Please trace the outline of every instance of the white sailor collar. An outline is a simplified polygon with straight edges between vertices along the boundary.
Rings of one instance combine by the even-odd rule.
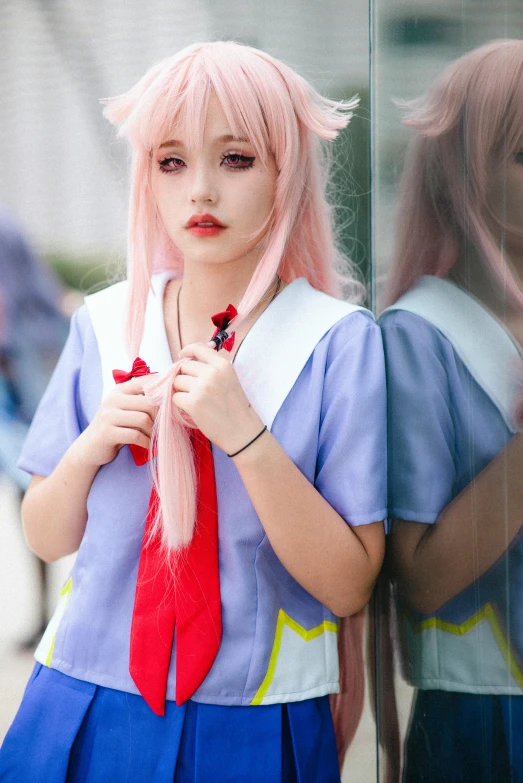
[[[235,359],[234,365],[244,391],[265,424],[270,428],[279,409],[319,341],[343,317],[363,308],[336,299],[316,290],[303,278],[298,278],[287,285],[264,311],[247,334]],[[112,370],[116,368],[126,368],[130,361],[124,340],[125,312],[128,286],[125,280],[85,298],[98,344],[101,359],[104,397],[114,386]],[[167,281],[172,278],[172,273],[165,272],[153,276],[151,290],[148,297],[143,335],[139,355],[154,372],[164,373],[172,364],[163,315],[163,295]]]
[[[384,311],[404,310],[420,316],[434,325],[449,341],[472,376],[499,410],[511,432],[516,432],[518,428],[513,417],[516,394],[520,391],[523,374],[523,358],[513,338],[497,318],[475,297],[448,280],[432,276],[422,276],[411,290],[404,295],[393,305]]]

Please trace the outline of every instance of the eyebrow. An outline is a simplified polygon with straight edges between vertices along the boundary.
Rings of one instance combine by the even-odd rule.
[[[231,134],[226,134],[214,139],[214,143],[224,143],[239,142],[250,143],[250,140],[248,138],[235,136]],[[161,149],[172,146],[176,147],[185,148],[185,144],[180,140],[176,139],[172,139],[162,143],[158,148]]]

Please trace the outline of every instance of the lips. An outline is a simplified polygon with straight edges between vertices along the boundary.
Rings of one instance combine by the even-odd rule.
[[[222,233],[227,228],[218,219],[209,213],[193,215],[187,222],[185,227],[192,236],[200,238],[212,238]]]
[[[197,227],[206,228],[226,228],[216,217],[208,213],[196,214],[190,217],[185,226],[185,228],[190,229]]]

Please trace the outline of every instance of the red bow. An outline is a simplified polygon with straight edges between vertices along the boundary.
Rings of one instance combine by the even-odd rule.
[[[152,373],[145,362],[141,358],[137,357],[134,361],[130,372],[126,372],[121,370],[116,369],[112,371],[113,377],[117,385],[130,380],[135,377],[145,376]],[[136,465],[139,466],[146,464],[149,459],[149,450],[138,445],[130,444],[129,447]]]
[[[128,381],[135,377],[144,376],[150,374],[150,370],[146,363],[141,358],[137,357],[134,361],[130,372],[126,372],[121,370],[116,369],[112,371],[113,377],[117,384]]]
[[[233,304],[229,304],[225,311],[220,312],[212,316],[212,322],[217,327],[211,339],[215,338],[222,332],[226,332],[230,322],[239,314]],[[234,332],[229,336],[220,344],[218,350],[223,347],[225,350],[229,351],[233,349],[235,338],[235,334]]]

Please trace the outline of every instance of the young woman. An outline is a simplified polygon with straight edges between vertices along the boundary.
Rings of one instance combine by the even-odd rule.
[[[228,42],[195,45],[154,67],[127,94],[109,101],[106,113],[132,145],[133,157],[127,280],[90,297],[74,318],[68,343],[36,417],[20,463],[34,475],[23,508],[29,545],[47,561],[78,550],[76,562],[54,617],[36,653],[37,664],[0,756],[0,777],[7,781],[177,780],[334,781],[340,776],[327,694],[338,692],[337,617],[361,613],[381,565],[386,498],[384,370],[380,332],[368,311],[339,300],[342,281],[325,194],[326,172],[319,140],[333,140],[355,104],[324,100],[296,73],[260,51]],[[353,646],[347,665],[356,699],[338,719],[346,737],[355,729],[361,704],[361,617],[342,637]]]
[[[382,318],[387,368],[389,432],[389,511],[394,520],[390,540],[389,560],[399,599],[406,676],[418,689],[406,746],[405,781],[523,781],[523,755],[517,738],[523,727],[523,624],[520,610],[523,555],[521,532],[523,501],[523,442],[520,433],[523,327],[523,41],[494,41],[453,62],[422,100],[413,104],[406,123],[417,131],[403,177],[398,240],[390,281],[389,306]]]

